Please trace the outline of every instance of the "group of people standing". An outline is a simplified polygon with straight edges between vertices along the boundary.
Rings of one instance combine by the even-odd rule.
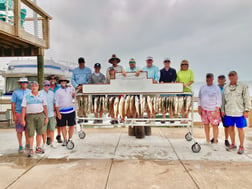
[[[54,148],[56,147],[54,140],[54,133],[55,127],[57,124],[57,134],[56,138],[58,143],[63,143],[63,146],[66,146],[73,136],[75,121],[75,110],[73,100],[76,92],[81,92],[83,84],[94,84],[109,83],[111,79],[115,79],[115,73],[122,73],[123,76],[127,76],[127,72],[135,72],[138,77],[142,71],[147,72],[148,78],[152,78],[154,83],[168,83],[179,82],[183,83],[184,92],[191,92],[191,86],[194,81],[194,73],[189,67],[189,62],[186,60],[181,60],[180,69],[177,73],[174,68],[170,67],[171,61],[169,58],[165,58],[163,62],[164,66],[161,70],[153,64],[154,60],[149,55],[146,59],[146,65],[141,70],[136,64],[136,62],[132,57],[129,61],[129,67],[125,69],[119,64],[120,60],[114,53],[108,61],[112,65],[107,68],[105,75],[101,73],[101,63],[94,63],[94,72],[84,64],[86,64],[84,57],[79,57],[78,62],[79,66],[73,70],[71,81],[73,88],[68,84],[70,81],[64,77],[58,78],[58,83],[56,82],[57,77],[54,75],[49,76],[43,83],[43,88],[40,92],[37,81],[31,82],[31,90],[27,88],[28,81],[27,78],[20,78],[19,82],[20,88],[14,91],[11,99],[13,119],[15,121],[18,141],[19,145],[19,153],[24,151],[22,143],[22,134],[25,130],[26,142],[25,148],[29,157],[33,155],[33,141],[36,130],[36,153],[44,153],[46,144]],[[210,143],[209,126],[210,122],[214,129],[212,141],[215,145],[218,141],[218,126],[221,120],[221,114],[224,119],[223,125],[225,125],[226,141],[230,135],[232,144],[226,143],[229,150],[236,148],[234,136],[234,124],[238,127],[240,141],[239,154],[244,152],[243,144],[244,138],[244,133],[242,129],[246,124],[247,111],[249,111],[250,105],[249,96],[247,88],[244,84],[237,82],[237,73],[233,71],[229,73],[230,84],[223,89],[223,95],[218,87],[213,84],[213,74],[207,74],[206,79],[207,85],[201,88],[199,94],[199,113],[202,117],[202,121],[205,126],[205,131],[207,143]],[[68,136],[66,126],[69,126]],[[63,136],[63,141],[61,138],[61,132]],[[231,126],[227,130],[226,126]],[[41,146],[41,140],[43,140],[43,144]]]
[[[236,71],[231,71],[228,73],[229,83],[225,85],[226,80],[224,75],[218,76],[218,86],[214,84],[213,85],[214,75],[211,73],[206,74],[206,85],[202,86],[199,91],[198,110],[204,125],[206,140],[206,144],[210,144],[213,143],[213,149],[216,150],[218,149],[217,142],[218,144],[218,135],[219,131],[218,127],[220,122],[222,121],[224,127],[225,139],[224,143],[227,151],[231,151],[237,149],[235,138],[235,126],[237,127],[240,144],[237,153],[242,155],[244,152],[244,129],[247,125],[246,117],[248,119],[248,115],[251,105],[250,98],[248,88],[248,86],[238,81],[238,75]],[[210,123],[213,127],[213,137],[210,141]],[[229,136],[231,140],[231,144],[229,141]]]

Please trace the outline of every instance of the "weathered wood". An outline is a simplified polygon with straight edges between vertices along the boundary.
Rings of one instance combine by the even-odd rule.
[[[135,129],[133,125],[133,127],[129,126],[128,129],[128,135],[131,136],[135,136]]]
[[[44,41],[45,39],[46,44],[45,44],[47,49],[48,47],[49,49],[49,39],[50,41],[49,36],[49,19],[47,18],[43,20],[42,21],[42,28],[43,32],[42,30],[43,36]]]
[[[146,127],[142,126],[134,126],[135,130],[135,134],[136,138],[144,138],[145,136],[145,129],[144,128]]]
[[[15,0],[14,7],[14,30],[15,36],[19,36],[21,26],[20,23],[20,15],[21,1],[19,0]]]
[[[147,136],[151,136],[151,126],[145,126],[144,129],[146,137]]]
[[[252,127],[252,110],[251,108],[249,112],[248,123],[248,127]]]
[[[38,77],[39,89],[42,89],[44,77],[44,56],[42,55],[38,55],[37,58],[37,69]]]

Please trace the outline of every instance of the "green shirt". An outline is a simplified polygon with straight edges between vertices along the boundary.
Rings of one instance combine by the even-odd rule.
[[[189,70],[180,70],[177,74],[177,82],[181,82],[185,84],[189,83],[190,81],[194,81],[194,74],[192,70],[188,69]],[[191,92],[191,85],[189,86],[185,88],[184,87],[184,92]]]

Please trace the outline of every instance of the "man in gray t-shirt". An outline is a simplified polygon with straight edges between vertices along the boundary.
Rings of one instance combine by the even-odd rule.
[[[105,75],[100,72],[101,68],[101,64],[99,63],[95,63],[94,68],[95,71],[89,76],[88,83],[91,84],[102,84],[106,82],[105,77]],[[104,99],[104,95],[93,95],[92,97],[94,105],[94,107],[103,107],[100,105],[104,102],[102,102]],[[98,118],[98,113],[100,118],[101,118],[103,114],[103,109],[101,108],[94,108],[94,114],[96,118]],[[102,120],[94,120],[94,123],[102,123]],[[95,104],[96,102],[96,106]]]

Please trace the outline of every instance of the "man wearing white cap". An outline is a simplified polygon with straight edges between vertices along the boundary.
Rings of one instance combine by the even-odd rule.
[[[148,78],[152,78],[153,79],[153,83],[158,83],[160,78],[160,72],[158,67],[154,65],[153,64],[153,58],[150,56],[149,55],[146,59],[146,61],[147,65],[142,69],[142,71],[146,71],[147,73]]]
[[[28,81],[28,79],[26,78],[20,78],[18,81],[20,88],[17,89],[13,92],[11,100],[11,107],[13,120],[15,123],[17,135],[18,142],[19,144],[19,148],[18,150],[20,153],[23,152],[22,138],[22,134],[24,130],[25,131],[26,141],[26,146],[27,150],[29,148],[27,134],[25,127],[26,126],[21,125],[21,114],[22,108],[21,103],[22,105],[23,96],[30,92],[30,89],[27,89]]]

